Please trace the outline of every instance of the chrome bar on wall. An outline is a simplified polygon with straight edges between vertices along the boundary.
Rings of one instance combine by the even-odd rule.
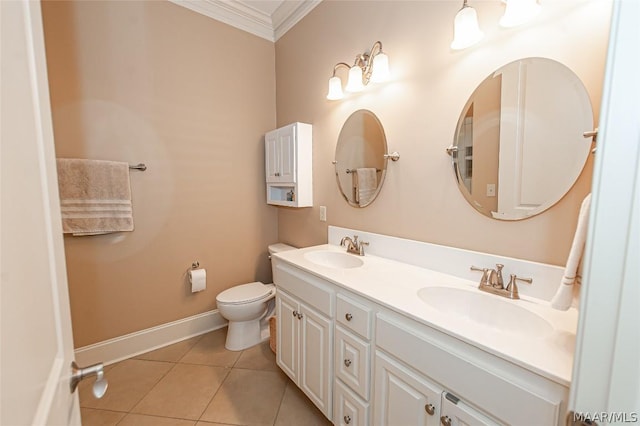
[[[347,174],[356,173],[357,169],[346,169],[346,172]],[[376,168],[376,172],[380,172],[383,170],[377,169]]]
[[[140,163],[136,165],[129,165],[129,169],[131,170],[135,170],[146,171],[147,167],[144,163]]]

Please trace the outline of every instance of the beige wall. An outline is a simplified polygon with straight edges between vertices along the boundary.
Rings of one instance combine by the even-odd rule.
[[[516,29],[502,29],[497,25],[505,6],[499,1],[473,2],[487,37],[480,45],[458,52],[450,51],[453,18],[461,5],[456,1],[324,1],[276,43],[277,113],[278,126],[297,120],[314,125],[314,207],[309,209],[279,209],[279,240],[301,246],[326,242],[326,225],[335,225],[553,264],[564,264],[569,250],[581,201],[590,189],[593,158],[589,159],[582,176],[570,192],[555,207],[540,215],[523,221],[503,222],[484,217],[468,205],[458,190],[445,148],[452,143],[457,120],[468,98],[478,84],[497,68],[518,58],[536,56],[551,58],[567,65],[582,79],[590,95],[596,123],[600,104],[611,4],[607,1],[544,1],[542,13],[530,24]],[[385,129],[390,150],[402,154],[399,162],[389,164],[386,180],[377,200],[363,210],[351,207],[339,196],[331,162],[342,123],[354,110],[368,108],[379,117]],[[326,101],[327,81],[336,62],[352,62],[355,55],[369,49],[379,39],[389,57],[393,81],[339,101]],[[320,205],[327,206],[327,223],[318,221]]]
[[[258,280],[270,281],[270,266],[266,256],[266,245],[277,240],[277,210],[265,202],[263,133],[275,127],[275,44],[168,2],[44,2],[43,12],[57,156],[103,159],[146,163],[148,171],[131,173],[135,232],[93,237],[65,237],[75,347],[79,347],[214,309],[216,293],[237,284]],[[195,259],[207,270],[207,291],[191,295],[184,274]]]

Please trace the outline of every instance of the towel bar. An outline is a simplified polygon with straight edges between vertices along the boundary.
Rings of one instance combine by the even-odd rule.
[[[146,171],[147,167],[144,163],[140,163],[136,165],[129,165],[129,169],[133,169],[142,171]]]

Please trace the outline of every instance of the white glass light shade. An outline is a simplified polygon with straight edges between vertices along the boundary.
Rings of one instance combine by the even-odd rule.
[[[504,14],[500,20],[500,25],[503,27],[514,27],[523,24],[532,19],[540,12],[540,6],[537,2],[537,0],[507,0]]]
[[[358,65],[355,65],[349,69],[348,81],[345,89],[350,92],[356,92],[363,91],[364,87],[362,79],[363,75],[362,70]]]
[[[329,79],[329,88],[327,96],[327,100],[337,100],[342,99],[344,95],[342,89],[342,83],[340,77],[334,76]]]
[[[378,83],[387,81],[390,77],[389,67],[388,56],[382,52],[381,52],[373,58],[372,73],[370,79],[373,83]]]
[[[454,22],[454,39],[451,45],[451,49],[458,50],[466,48],[478,42],[484,37],[484,33],[479,28],[476,10],[469,6],[465,6],[456,14]]]

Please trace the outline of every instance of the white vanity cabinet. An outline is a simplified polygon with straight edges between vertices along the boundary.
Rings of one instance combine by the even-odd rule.
[[[267,201],[270,204],[294,207],[308,207],[313,205],[312,196],[312,128],[310,124],[296,122],[265,134],[265,162]]]
[[[334,424],[347,426],[358,425],[402,426],[406,425],[443,426],[479,425],[562,426],[570,388],[530,368],[526,368],[479,345],[473,345],[446,331],[418,320],[398,310],[393,310],[382,300],[367,297],[366,286],[351,288],[340,284],[340,274],[336,273],[331,279],[323,279],[323,274],[283,260],[278,256],[273,256],[274,282],[277,287],[276,299],[277,327],[277,364]]]
[[[281,264],[274,267],[274,281],[278,283],[276,295],[277,338],[276,359],[278,365],[324,414],[327,418],[332,419],[333,349],[333,307],[334,301],[333,289],[314,277],[294,268]]]

